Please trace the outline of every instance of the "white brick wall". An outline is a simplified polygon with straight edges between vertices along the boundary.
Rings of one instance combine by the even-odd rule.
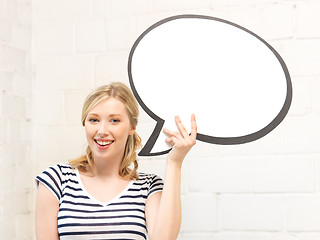
[[[239,231],[243,230],[256,231],[281,231],[283,228],[283,208],[282,197],[278,195],[261,194],[259,195],[249,194],[251,195],[233,194],[225,194],[220,196],[219,201],[219,221],[221,230],[226,230]]]
[[[33,227],[34,185],[32,179],[34,175],[34,162],[31,156],[32,148],[32,140],[31,131],[33,127],[31,108],[32,80],[31,51],[32,34],[31,17],[30,12],[32,1],[30,0],[19,1],[15,0],[1,0],[0,5],[0,115],[0,211],[0,239],[6,240],[13,239],[33,239]]]
[[[64,55],[59,56],[54,56],[38,57],[37,59],[35,84],[38,90],[44,91],[61,90],[82,90],[86,91],[92,88],[93,76],[94,72],[93,71],[94,67],[93,66],[94,60],[92,56],[82,56]],[[52,74],[48,75],[48,71]]]
[[[320,19],[318,12],[320,11],[320,3],[317,1],[312,1],[312,4],[308,4],[308,2],[304,1],[299,1],[301,2],[297,2],[296,9],[297,9],[296,18],[296,30],[297,30],[296,34],[298,38],[319,38],[320,36],[320,29],[317,27],[312,27],[318,24]]]
[[[75,40],[74,27],[74,23],[70,22],[71,23],[59,22],[52,22],[48,23],[40,23],[36,24],[35,29],[35,56],[52,55],[57,55],[72,54],[74,51]]]
[[[221,146],[198,142],[184,163],[182,173],[182,194],[183,218],[179,240],[320,240],[320,69],[320,14],[320,3],[316,0],[96,0],[0,0],[0,202],[0,240],[34,239],[33,213],[35,188],[33,184],[34,176],[48,166],[77,156],[83,152],[86,143],[80,117],[83,100],[92,88],[113,81],[121,81],[128,84],[127,69],[127,60],[130,48],[137,37],[148,27],[157,21],[173,15],[189,13],[209,15],[232,21],[254,32],[269,42],[285,60],[292,78],[293,88],[293,102],[287,118],[271,133],[255,142],[234,146]],[[165,161],[165,156],[139,159],[140,171],[156,173],[163,177],[165,173]],[[151,118],[141,110],[140,123],[137,130],[145,143],[156,124]]]
[[[318,232],[320,229],[320,194],[302,194],[300,195],[293,195],[285,197],[286,208],[286,212],[285,216],[287,221],[285,228],[289,231],[310,232]]]
[[[218,227],[218,205],[217,196],[213,194],[188,194],[182,196],[182,217],[181,232],[187,233],[192,232],[212,232],[217,231]]]
[[[81,22],[78,23],[76,27],[76,35],[77,43],[76,41],[77,52],[82,53],[80,52],[87,53],[100,52],[105,50],[106,43],[105,42],[105,27],[104,20],[102,19],[100,20],[89,20]]]

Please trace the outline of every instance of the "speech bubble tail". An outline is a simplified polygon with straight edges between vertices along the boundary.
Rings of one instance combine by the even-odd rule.
[[[148,140],[142,149],[138,154],[138,156],[156,156],[166,154],[171,150],[165,142],[164,144],[163,134],[161,134],[164,123],[164,120],[160,119],[158,119],[155,128],[152,133]],[[164,150],[159,150],[161,149],[166,149]]]

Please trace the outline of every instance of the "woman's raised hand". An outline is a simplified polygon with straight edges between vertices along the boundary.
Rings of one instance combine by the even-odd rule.
[[[191,134],[189,135],[181,121],[181,120],[177,115],[175,118],[176,123],[179,130],[179,132],[172,131],[167,129],[163,129],[164,133],[169,137],[165,138],[167,143],[172,146],[172,150],[169,153],[167,158],[167,162],[174,163],[181,167],[184,159],[187,154],[190,150],[195,144],[196,143],[197,131],[197,126],[195,116],[196,115],[192,114],[191,119]]]

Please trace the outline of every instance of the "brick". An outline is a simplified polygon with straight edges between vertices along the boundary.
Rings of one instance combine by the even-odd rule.
[[[194,232],[208,232],[217,231],[218,226],[217,217],[217,200],[216,195],[204,194],[189,194],[182,196],[182,214],[181,233]]]
[[[25,1],[21,1],[19,0],[19,23],[24,26],[30,26],[34,23],[32,22],[33,16],[33,2],[27,0]]]
[[[16,235],[15,230],[15,223],[14,225],[15,216],[5,216],[0,218],[0,238],[4,240],[14,239]]]
[[[281,138],[285,131],[283,127],[284,123],[281,123],[278,127],[263,137],[254,141],[243,144],[233,145],[219,145],[215,147],[217,152],[217,156],[250,156],[264,154],[279,154],[283,150],[279,146],[281,143]]]
[[[210,8],[211,6],[212,1],[210,0],[187,1],[179,0],[174,1],[166,0],[155,0],[154,3],[154,10],[157,11],[161,11],[180,10],[184,10],[191,9],[193,10],[197,8]]]
[[[202,158],[216,158],[218,155],[218,151],[217,151],[219,147],[217,145],[204,142],[197,140],[196,144],[191,150],[188,154],[188,156],[195,159]]]
[[[7,128],[8,123],[7,119],[3,118],[0,118],[0,123],[2,127],[0,129],[0,145],[6,142],[7,142],[9,131],[8,130],[8,126]],[[2,149],[0,149],[0,154],[2,153]],[[1,104],[0,106],[0,113],[1,111]],[[0,105],[1,103],[1,97],[0,99]]]
[[[34,210],[30,207],[30,203],[26,200],[29,200],[25,197],[27,196],[29,191],[34,188],[34,182],[32,181],[26,181],[26,179],[30,179],[30,180],[34,178],[34,175],[33,170],[34,166],[30,159],[27,158],[27,154],[25,154],[25,158],[21,161],[21,165],[15,167],[15,174],[14,181],[11,183],[15,185],[16,191],[21,192],[21,196],[20,196],[16,199],[20,199],[19,203],[16,207],[17,214],[18,213],[28,213]]]
[[[178,239],[179,240],[196,240],[194,239],[201,240],[213,240],[217,238],[214,238],[212,234],[204,233],[191,233],[189,234],[181,234]]]
[[[8,69],[16,70],[21,71],[25,70],[26,62],[26,52],[22,50],[15,48],[3,45],[0,45],[0,64],[4,67]]]
[[[226,8],[222,7],[213,7],[209,9],[208,8],[195,10],[194,13],[196,14],[208,16],[211,16],[222,19],[226,19],[227,17],[227,12],[228,12]]]
[[[319,2],[315,1],[310,1],[306,2],[302,1],[303,2],[297,2],[296,6],[297,16],[296,14],[297,33],[296,33],[298,38],[319,38],[320,36],[320,29],[316,26],[320,21],[319,10],[320,12],[320,6]]]
[[[66,118],[66,124],[69,125],[78,126],[82,126],[81,117],[82,109],[85,99],[89,93],[89,91],[85,92],[71,92],[65,93],[65,106],[64,110]]]
[[[4,206],[3,201],[4,203],[4,197],[2,196],[0,196],[0,215],[1,219],[4,213],[4,209],[3,211]],[[2,188],[1,189],[2,191]]]
[[[25,97],[25,110],[26,108],[25,113],[26,111],[24,119],[26,122],[31,122],[32,118],[32,98],[30,95],[29,97]]]
[[[320,115],[320,103],[319,105],[320,101],[320,79],[316,79],[318,80],[314,80],[313,85],[313,93],[312,104],[313,102],[312,108],[313,112],[319,115]]]
[[[36,59],[37,63],[36,76],[36,81],[37,85],[40,90],[86,90],[92,88],[93,78],[93,59],[88,56],[51,56],[49,57],[40,57]]]
[[[213,6],[229,6],[246,5],[252,5],[252,4],[256,5],[270,2],[270,0],[243,0],[239,1],[235,0],[214,0],[213,2]]]
[[[222,240],[235,240],[233,239],[240,240],[298,240],[298,238],[294,236],[286,234],[287,233],[278,233],[258,232],[250,233],[244,232],[234,233],[222,232],[215,238],[213,239]]]
[[[135,18],[132,16],[128,17],[117,18],[107,19],[106,22],[106,42],[107,50],[122,50],[131,48],[135,40]]]
[[[5,4],[4,12],[4,16],[9,19],[15,21],[19,16],[19,6],[17,0],[7,0]]]
[[[6,141],[11,143],[14,144],[21,141],[21,120],[10,119],[8,122],[7,127],[8,135],[8,139],[7,137]]]
[[[297,233],[299,240],[316,240],[320,239],[320,233],[299,233],[298,235]]]
[[[231,230],[238,231],[236,230],[244,231],[242,230],[261,231],[280,231],[283,227],[283,218],[282,214],[283,210],[283,205],[281,196],[269,195],[235,195],[237,194],[227,195],[225,194],[220,196],[219,201],[219,218],[220,228],[223,230]]]
[[[95,60],[95,85],[98,86],[110,83],[115,81],[126,82],[128,78],[127,67],[128,56],[128,52],[122,51],[118,52],[111,52],[105,55],[97,56]]]
[[[46,55],[53,55],[72,54],[74,50],[74,41],[75,43],[74,34],[74,23],[39,23],[35,25],[35,36],[36,48],[35,48],[37,56]]]
[[[14,25],[13,24],[12,33],[12,45],[18,48],[24,50],[28,52],[31,52],[32,44],[32,30],[30,26]]]
[[[292,102],[290,108],[289,114],[292,116],[301,116],[306,115],[311,113],[312,109],[312,102],[314,102],[312,99],[312,84],[313,78],[303,77],[296,77],[291,79],[293,87],[293,95]]]
[[[29,209],[28,203],[26,200],[25,195],[26,197],[26,192],[24,191],[17,191],[17,190],[13,192],[7,192],[4,197],[5,200],[4,205],[6,206],[5,211],[5,215],[26,214]]]
[[[96,16],[101,16],[109,18],[112,14],[112,0],[92,0],[93,10],[93,14]]]
[[[16,214],[16,208],[18,204],[18,199],[13,197],[17,197],[17,194],[13,191],[15,190],[11,190],[3,193],[4,199],[3,205],[5,206],[4,209],[4,215],[7,216],[14,216],[12,215]]]
[[[15,168],[11,165],[9,165],[9,162],[14,160],[9,158],[5,158],[5,154],[0,152],[2,158],[2,162],[1,164],[6,167],[4,168],[3,166],[3,170],[0,171],[0,173],[3,173],[0,176],[0,181],[1,179],[0,186],[1,192],[4,193],[11,191],[12,191],[12,185],[7,183],[11,182],[10,183],[14,182],[15,175],[14,177],[15,172]],[[4,195],[2,195],[2,199],[4,202]],[[7,147],[7,145],[3,144],[3,147]],[[4,207],[3,207],[2,211],[2,215],[4,211]],[[0,151],[3,151],[3,149],[0,149]],[[2,206],[4,206],[4,204],[2,202]]]
[[[33,216],[30,215],[32,214],[18,214],[15,220],[15,226],[16,230],[15,231],[17,235],[16,238],[17,239],[25,240],[30,239],[35,239],[33,238],[34,230],[34,220]],[[29,224],[24,224],[27,223]]]
[[[138,0],[134,1],[128,0],[124,0],[120,1],[116,0],[111,0],[111,17],[127,16],[134,15],[139,15],[143,13],[149,13],[152,11],[153,3],[152,1],[146,0]]]
[[[285,197],[286,211],[286,226],[285,226],[288,231],[320,231],[320,194],[306,194],[304,195],[291,195]]]
[[[71,159],[75,158],[85,153],[85,151],[87,144],[85,135],[84,131],[82,127],[54,126],[37,126],[34,131],[35,137],[34,142],[34,146],[37,146],[35,153],[35,160],[37,165],[35,169],[37,174],[45,168],[56,163],[64,163]]]
[[[166,163],[165,159],[159,159],[149,158],[143,157],[145,158],[138,158],[138,162],[139,166],[138,171],[144,173],[156,174],[162,178],[164,181],[165,179],[165,175]]]
[[[315,157],[300,155],[302,156],[280,156],[258,157],[252,161],[253,166],[252,168],[253,176],[252,180],[253,184],[253,191],[262,193],[269,192],[277,192],[281,193],[288,192],[310,192],[314,191],[315,187],[314,185],[315,179],[314,171],[315,167]]]
[[[157,22],[161,20],[172,16],[181,14],[185,14],[185,11],[181,10],[177,10],[175,11],[155,12],[154,12],[150,14],[140,14],[136,16],[136,38],[148,28]]]
[[[232,192],[251,192],[251,176],[250,178],[252,164],[250,159],[246,158],[235,158],[213,157],[211,158],[190,158],[190,165],[188,168],[188,183],[189,191],[196,192],[217,192],[221,193]]]
[[[34,16],[35,20],[40,21],[53,21],[57,20],[59,21],[72,20],[88,16],[90,11],[90,4],[89,0],[58,0],[54,1],[48,0],[36,0],[34,3]]]
[[[153,130],[154,130],[155,124],[156,123],[146,122],[139,122],[137,126],[136,131],[142,140],[142,142],[143,146],[144,146],[151,135]]]
[[[243,6],[239,5],[238,7],[236,4],[233,6],[222,8],[226,13],[226,15],[224,19],[234,23],[243,27],[262,37],[263,39],[262,28],[262,12],[260,8],[254,5]]]
[[[294,33],[294,4],[279,4],[270,4],[262,8],[262,27],[263,37],[267,39],[273,39],[288,38],[293,37]]]
[[[13,95],[3,95],[2,98],[2,112],[4,115],[5,116],[10,118],[11,119],[22,119],[24,118],[26,113],[25,111],[26,107],[26,103],[24,98],[19,96]]]
[[[102,20],[89,20],[91,21],[79,22],[77,23],[76,28],[76,33],[77,51],[80,52],[96,52],[103,51],[105,48],[105,30],[104,21]]]
[[[32,181],[30,183],[30,188],[27,193],[25,197],[26,197],[28,202],[28,206],[30,207],[31,211],[29,212],[31,216],[33,216],[35,215],[34,206],[35,208],[36,196],[36,186],[34,181]],[[34,163],[32,174],[33,172],[32,180],[35,178],[34,165],[35,165]],[[32,221],[32,226],[34,223],[34,221]]]
[[[12,73],[10,72],[0,72],[0,91],[3,92],[3,91],[7,92],[12,91]]]
[[[11,42],[12,38],[12,23],[9,21],[5,19],[1,19],[0,17],[0,40],[3,41],[7,42]]]
[[[156,123],[143,109],[139,104],[139,112],[138,127],[141,124],[150,123],[154,123],[155,126]],[[130,81],[125,81],[124,84],[125,84],[131,89],[129,82]],[[151,131],[153,130],[152,128]]]
[[[8,160],[4,162],[5,167],[6,166],[8,166],[8,168],[13,167],[14,167],[15,163],[16,165],[21,164],[25,161],[26,147],[25,145],[20,142],[16,142],[15,144],[11,143],[6,143],[4,144],[3,155],[5,160]],[[18,148],[18,152],[17,150]]]
[[[28,72],[29,73],[14,73],[12,77],[14,92],[17,95],[24,98],[25,102],[28,97],[31,97],[32,93],[32,83],[33,77],[32,79],[32,74]]]
[[[320,128],[317,127],[320,120],[319,115],[314,116],[298,117],[287,117],[282,125],[283,133],[281,144],[278,146],[282,153],[287,153],[294,154],[301,153],[305,154],[310,153],[319,153],[319,147],[317,143],[320,141]]]
[[[34,99],[34,120],[36,124],[51,125],[60,125],[65,123],[64,99],[64,97],[62,93],[43,92],[45,93],[43,93],[37,94]]]
[[[304,39],[302,40],[293,40],[283,41],[282,46],[283,47],[282,56],[286,63],[290,72],[291,76],[314,76],[320,74],[320,70],[314,63],[320,62],[320,39]]]

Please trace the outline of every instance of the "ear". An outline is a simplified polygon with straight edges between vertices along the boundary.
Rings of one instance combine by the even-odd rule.
[[[130,131],[129,132],[128,136],[129,135],[133,135],[135,133],[136,127],[137,126],[132,126]]]

